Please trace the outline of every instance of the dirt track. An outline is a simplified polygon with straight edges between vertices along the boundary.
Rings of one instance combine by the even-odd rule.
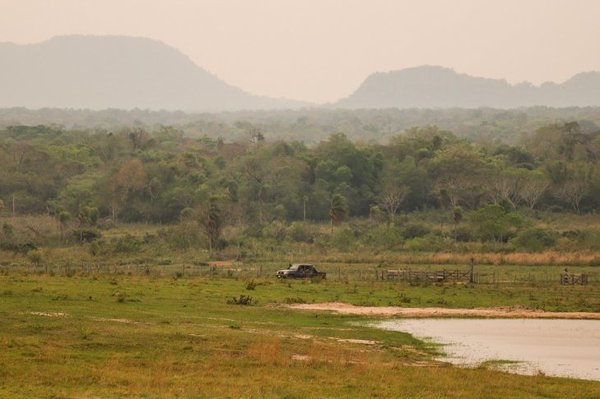
[[[548,312],[536,310],[530,310],[519,308],[485,308],[463,309],[431,308],[376,307],[355,306],[343,303],[321,303],[319,304],[300,304],[288,305],[292,309],[312,311],[330,311],[343,314],[368,315],[379,316],[397,316],[409,318],[450,317],[471,317],[494,318],[542,318],[565,319],[600,319],[600,313],[584,312]]]

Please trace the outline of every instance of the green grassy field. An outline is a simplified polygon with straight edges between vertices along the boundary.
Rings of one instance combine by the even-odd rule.
[[[508,287],[491,285],[415,285],[370,281],[279,282],[272,278],[254,279],[255,287],[248,279],[236,278],[129,276],[125,274],[70,277],[7,273],[0,278],[0,398],[122,398],[280,397],[284,398],[335,397],[479,398],[484,397],[596,398],[600,396],[600,383],[558,378],[518,376],[487,368],[463,369],[432,360],[438,349],[402,333],[382,331],[368,327],[369,318],[294,311],[279,305],[296,302],[317,302],[337,300],[356,304],[453,307],[502,306],[543,301],[548,304],[555,297],[557,310],[598,310],[600,296],[595,285],[580,287],[532,287],[524,283]],[[249,306],[227,304],[241,295],[250,295],[253,301]]]

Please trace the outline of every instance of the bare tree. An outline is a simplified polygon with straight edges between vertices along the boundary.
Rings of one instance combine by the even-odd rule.
[[[388,223],[393,220],[398,211],[398,210],[404,199],[408,193],[408,189],[405,187],[399,186],[401,187],[388,188],[381,192],[378,198],[378,205],[385,211],[388,216]]]
[[[549,180],[543,176],[533,176],[533,175],[523,179],[519,185],[518,190],[518,195],[527,205],[530,209],[534,209],[538,201],[542,196],[548,189],[550,185]]]
[[[489,182],[490,193],[493,201],[495,203],[502,201],[508,202],[513,208],[517,207],[521,199],[519,195],[519,188],[522,182],[522,178],[513,174],[500,174],[496,176],[493,176]]]
[[[586,193],[587,189],[587,185],[583,180],[577,179],[567,181],[557,188],[555,192],[556,197],[560,199],[569,203],[574,210],[578,213],[580,213],[580,204]]]

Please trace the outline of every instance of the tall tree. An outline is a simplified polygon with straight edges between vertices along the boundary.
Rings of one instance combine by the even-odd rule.
[[[117,221],[119,210],[126,204],[132,193],[143,190],[146,186],[147,176],[141,161],[137,159],[132,159],[134,160],[127,161],[112,177],[109,188],[110,194],[112,216],[113,222]]]
[[[207,242],[210,254],[212,254],[217,244],[221,234],[222,224],[223,222],[221,214],[221,208],[219,204],[220,198],[216,196],[211,196],[206,204],[201,208],[200,217],[200,223],[204,228],[205,233],[207,237]]]
[[[329,215],[331,222],[331,228],[333,231],[333,224],[339,224],[347,216],[348,212],[348,205],[347,201],[345,197],[339,194],[333,194],[330,205]]]
[[[431,176],[436,180],[436,184],[438,191],[449,203],[453,207],[457,207],[462,203],[472,208],[477,208],[481,198],[486,194],[484,182],[489,178],[490,170],[490,166],[482,155],[470,147],[463,144],[448,147],[438,152],[431,165],[430,170]]]

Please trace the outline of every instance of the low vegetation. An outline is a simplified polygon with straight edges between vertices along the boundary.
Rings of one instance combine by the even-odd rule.
[[[488,368],[462,369],[432,360],[438,349],[402,333],[384,331],[368,327],[369,318],[293,311],[282,306],[285,302],[337,300],[358,303],[370,302],[406,304],[402,297],[429,299],[447,298],[457,306],[470,306],[475,303],[492,304],[510,304],[513,297],[533,294],[528,288],[489,288],[491,295],[485,296],[483,288],[470,287],[414,286],[392,283],[359,282],[350,284],[343,282],[278,281],[272,278],[254,279],[255,288],[248,292],[248,280],[231,278],[134,276],[121,273],[111,275],[95,274],[63,277],[12,272],[0,276],[0,312],[3,321],[0,325],[0,397],[12,398],[67,397],[139,398],[192,397],[387,397],[427,398],[444,397],[536,397],[559,398],[567,397],[596,398],[600,393],[600,383],[539,376],[530,377],[508,374]],[[548,294],[535,291],[541,300],[547,295],[571,296],[574,291],[585,288],[598,306],[598,293],[590,288],[563,287],[558,290],[548,289]],[[250,291],[253,302],[243,307],[228,303],[231,298],[247,297]],[[568,309],[583,309],[574,303]]]

